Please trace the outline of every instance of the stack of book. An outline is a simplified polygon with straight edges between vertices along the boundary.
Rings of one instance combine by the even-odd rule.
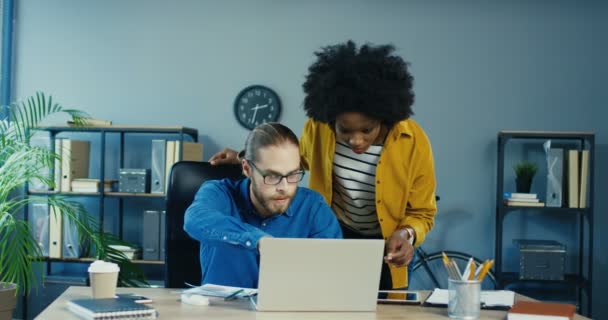
[[[85,126],[91,127],[95,127],[112,126],[112,121],[110,120],[99,119],[93,118],[84,118],[85,124]],[[76,122],[70,120],[68,121],[67,122],[68,126],[76,126]]]
[[[99,192],[100,183],[99,179],[78,178],[71,181],[71,192],[81,192],[85,193],[94,192]],[[103,192],[112,192],[112,186],[117,180],[105,180],[104,183]]]
[[[503,197],[505,205],[509,206],[532,207],[543,207],[545,206],[544,202],[540,202],[537,196],[537,194],[533,193],[515,193],[505,192]]]

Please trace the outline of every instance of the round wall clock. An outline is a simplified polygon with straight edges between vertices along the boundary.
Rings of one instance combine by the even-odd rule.
[[[240,91],[234,102],[234,113],[237,120],[242,126],[250,130],[256,127],[257,125],[268,122],[276,122],[279,118],[281,111],[281,103],[279,97],[273,89],[260,85],[252,85]]]

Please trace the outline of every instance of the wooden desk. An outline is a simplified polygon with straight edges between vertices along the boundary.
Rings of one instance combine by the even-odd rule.
[[[366,320],[376,319],[380,320],[387,319],[418,319],[422,320],[447,319],[447,309],[431,307],[391,305],[378,305],[377,312],[257,312],[252,310],[248,301],[242,300],[226,302],[219,299],[212,300],[210,306],[196,306],[180,303],[180,294],[172,293],[173,289],[141,288],[118,288],[118,293],[137,293],[148,297],[154,300],[152,306],[159,311],[160,319],[250,319],[263,320],[268,319],[272,320],[287,319],[291,320],[306,319],[322,319],[329,318],[334,319],[357,320],[362,319]],[[87,287],[80,287],[74,286],[69,288],[39,315],[35,319],[41,320],[45,319],[52,320],[59,319],[63,320],[80,319],[75,315],[66,309],[66,304],[68,300],[91,297],[91,289]],[[506,319],[506,311],[482,310],[480,319]],[[421,297],[426,298],[429,292],[423,292]],[[589,319],[578,315],[574,319]],[[529,299],[518,295],[516,299]]]

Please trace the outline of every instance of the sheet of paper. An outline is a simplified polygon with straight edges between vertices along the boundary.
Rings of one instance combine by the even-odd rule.
[[[197,287],[190,288],[182,291],[184,293],[194,294],[198,294],[206,296],[219,297],[226,297],[231,295],[239,290],[244,290],[235,296],[238,297],[246,297],[257,294],[257,289],[236,287],[219,285],[211,284],[204,284],[204,285]]]
[[[502,306],[512,306],[514,302],[515,295],[513,291],[505,290],[494,290],[492,291],[482,291],[480,298],[482,305],[487,307]],[[431,304],[436,304],[447,305],[449,298],[449,291],[446,289],[435,289],[425,302]]]

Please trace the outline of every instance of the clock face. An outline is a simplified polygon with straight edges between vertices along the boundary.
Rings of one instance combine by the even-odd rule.
[[[255,85],[243,89],[237,96],[234,103],[234,111],[237,121],[244,127],[251,130],[260,124],[268,122],[276,122],[280,116],[281,110],[281,103],[277,94],[271,89],[267,87],[259,85]]]

